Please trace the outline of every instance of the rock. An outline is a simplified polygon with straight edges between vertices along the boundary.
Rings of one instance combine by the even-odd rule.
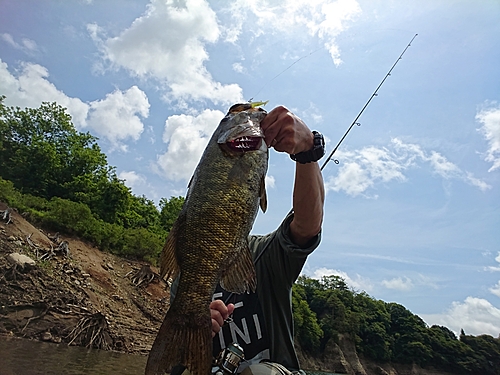
[[[17,240],[18,239],[14,236],[10,236],[7,238],[9,239],[7,240],[12,242]]]
[[[41,339],[43,341],[50,341],[52,340],[52,336],[50,332],[44,332]]]
[[[62,341],[61,337],[53,337],[52,342],[55,343],[61,343]]]
[[[17,253],[12,253],[6,256],[9,263],[20,266],[24,268],[25,265],[33,266],[37,264],[36,263],[35,261],[29,257],[23,254]]]

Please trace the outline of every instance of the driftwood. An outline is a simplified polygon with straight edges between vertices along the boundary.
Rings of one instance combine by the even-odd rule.
[[[60,240],[60,237],[59,232],[57,232],[53,235],[47,234],[47,236],[50,240],[56,244],[59,244]]]
[[[49,260],[57,255],[56,252],[60,252],[67,258],[71,257],[68,241],[60,241],[58,245],[55,249],[51,244],[50,250],[43,249],[37,244],[31,240],[32,233],[26,237],[26,241],[31,248],[35,251],[36,257],[42,260]],[[59,239],[59,236],[57,232],[57,239]],[[47,236],[52,239],[55,237],[51,237]],[[43,254],[40,255],[41,251]]]
[[[68,346],[73,343],[90,348],[94,347],[99,349],[110,350],[112,349],[112,340],[108,332],[109,328],[109,325],[105,316],[100,312],[87,316],[81,318],[76,326],[67,337],[69,339]]]
[[[146,286],[150,284],[155,278],[159,279],[159,275],[158,275],[152,271],[149,265],[143,265],[136,273],[132,275],[131,281],[133,285],[139,286],[143,285]],[[124,276],[128,276],[131,275],[133,271],[131,271]]]
[[[8,209],[1,211],[0,210],[0,215],[2,215],[2,220],[6,221],[6,223],[7,225],[12,222],[12,213],[13,209],[9,207],[6,208]]]

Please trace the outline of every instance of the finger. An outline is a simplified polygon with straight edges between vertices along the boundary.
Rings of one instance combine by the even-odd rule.
[[[220,331],[221,327],[216,321],[212,319],[212,338]]]
[[[230,303],[232,304],[228,304],[227,306],[228,312],[228,316],[229,316],[233,313],[235,308],[234,304]],[[227,320],[227,317],[226,318]]]
[[[222,314],[219,311],[215,310],[211,310],[211,319],[219,324],[219,326],[222,326],[224,323],[224,318]]]
[[[270,111],[261,122],[261,126],[264,131],[266,131],[268,127],[276,121],[280,115],[286,108],[279,106]]]

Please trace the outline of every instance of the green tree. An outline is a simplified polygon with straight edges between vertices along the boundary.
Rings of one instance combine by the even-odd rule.
[[[171,197],[170,199],[162,198],[159,203],[160,207],[160,221],[162,226],[166,231],[170,231],[181,210],[185,200],[183,197],[179,196],[177,197]]]
[[[307,302],[305,289],[302,285],[294,284],[293,287],[292,302],[294,323],[295,337],[300,343],[302,348],[312,353],[316,352],[320,346],[320,341],[323,336],[323,331],[318,323],[316,315],[310,308]]]

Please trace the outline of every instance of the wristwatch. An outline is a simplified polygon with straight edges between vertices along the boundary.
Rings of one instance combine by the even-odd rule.
[[[315,162],[321,159],[325,154],[325,143],[324,138],[322,134],[316,131],[312,131],[314,138],[314,143],[312,149],[302,152],[295,154],[291,154],[290,157],[293,160],[302,164],[310,163],[311,162]]]

